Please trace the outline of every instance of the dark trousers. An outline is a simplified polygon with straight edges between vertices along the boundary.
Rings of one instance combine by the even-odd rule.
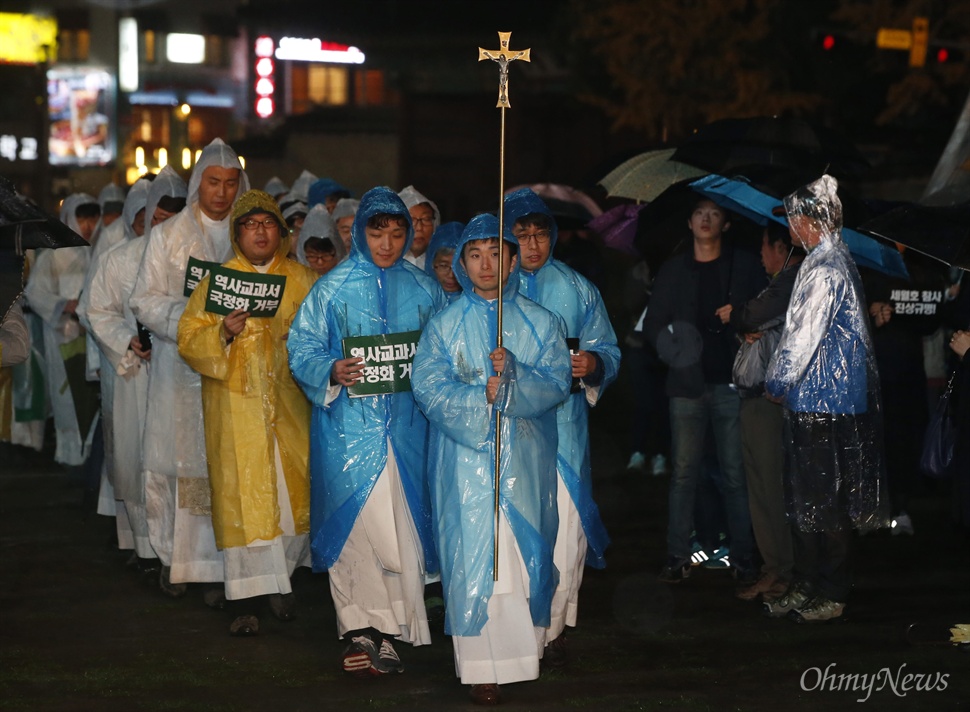
[[[833,601],[846,602],[852,583],[851,550],[853,531],[847,528],[843,530],[818,532],[808,532],[793,530],[795,562],[794,573],[796,579],[809,584],[814,593],[822,595]]]

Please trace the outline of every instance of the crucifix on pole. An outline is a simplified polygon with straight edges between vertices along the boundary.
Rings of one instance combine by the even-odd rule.
[[[487,50],[479,48],[479,61],[488,60],[496,62],[499,66],[499,89],[497,106],[500,110],[499,189],[498,216],[499,233],[498,238],[498,256],[499,274],[502,274],[504,262],[504,242],[503,238],[504,222],[505,110],[510,107],[508,96],[508,69],[511,62],[519,60],[530,62],[530,49],[514,51],[509,49],[511,32],[499,32],[500,50]],[[497,408],[495,412],[494,489],[494,531],[493,554],[493,580],[498,580],[498,559],[501,470],[501,413]],[[497,322],[496,348],[501,348],[503,344],[503,285],[500,277],[496,308]]]

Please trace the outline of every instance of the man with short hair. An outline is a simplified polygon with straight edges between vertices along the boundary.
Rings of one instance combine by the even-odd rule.
[[[764,229],[762,240],[762,264],[772,281],[757,296],[731,315],[731,323],[745,341],[741,346],[742,353],[735,362],[733,380],[741,397],[740,422],[744,465],[753,532],[763,563],[758,581],[737,590],[736,595],[744,601],[760,597],[770,600],[784,593],[790,581],[793,564],[792,536],[785,509],[784,486],[783,414],[781,406],[764,397],[764,375],[784,327],[785,314],[804,251],[793,245],[787,227],[773,221]]]
[[[407,208],[394,191],[378,186],[363,195],[353,226],[353,248],[349,256],[315,284],[295,317],[288,339],[290,370],[313,405],[311,444],[311,549],[314,571],[327,570],[337,618],[338,635],[347,642],[341,659],[344,672],[362,676],[401,673],[404,668],[392,641],[397,638],[416,646],[431,643],[423,595],[426,572],[437,573],[437,558],[431,532],[432,516],[426,478],[427,421],[415,403],[411,390],[396,380],[400,388],[389,393],[351,397],[347,390],[365,378],[363,358],[344,354],[344,339],[351,337],[407,336],[421,329],[446,302],[436,281],[402,259],[414,236]],[[410,363],[393,362],[389,368],[409,370]],[[367,371],[368,380],[379,378],[376,365]]]
[[[169,596],[184,596],[187,582],[221,582],[223,578],[223,557],[216,547],[213,530],[204,437],[200,376],[178,355],[177,338],[178,323],[189,297],[185,296],[197,283],[188,260],[222,264],[232,253],[229,232],[229,216],[238,195],[249,189],[249,181],[234,151],[219,138],[204,148],[189,180],[187,204],[179,214],[152,230],[129,303],[137,319],[152,333],[152,370],[145,434],[146,505],[152,545],[162,562],[159,587]],[[225,604],[218,585],[206,590],[206,602],[219,608]]]
[[[617,376],[621,358],[616,336],[600,293],[594,285],[573,269],[551,256],[559,233],[552,211],[532,189],[523,188],[505,197],[505,220],[520,244],[521,258],[520,293],[561,317],[565,321],[567,340],[570,346],[573,384],[570,394],[557,409],[558,439],[557,465],[558,479],[559,532],[556,540],[555,561],[560,573],[560,582],[553,600],[551,622],[547,635],[544,663],[553,667],[565,665],[567,656],[565,628],[577,626],[578,598],[585,565],[603,569],[609,538],[593,497],[588,425],[589,409],[597,404],[604,390]]]
[[[537,679],[556,581],[553,551],[557,530],[556,407],[566,397],[570,383],[570,364],[562,319],[519,294],[517,242],[509,230],[503,231],[503,263],[498,262],[499,222],[493,215],[478,215],[468,223],[455,250],[452,266],[462,287],[459,298],[429,321],[415,355],[413,382],[415,398],[432,423],[429,457],[429,474],[445,597],[446,634],[452,636],[457,673],[477,704],[498,704],[501,684]],[[499,514],[495,517],[495,411],[501,411]],[[502,348],[496,348],[495,300],[503,289]],[[493,575],[495,527],[498,526],[497,581]]]
[[[697,200],[686,223],[693,237],[689,249],[668,259],[658,271],[644,323],[644,335],[668,366],[667,392],[670,399],[673,469],[669,491],[669,518],[667,534],[667,559],[658,579],[674,584],[689,576],[696,487],[704,464],[705,442],[709,429],[713,435],[730,538],[731,562],[740,583],[753,583],[757,575],[754,562],[754,546],[741,449],[739,396],[732,382],[732,369],[738,347],[735,330],[730,326],[730,314],[758,293],[766,280],[755,255],[729,246],[724,237],[731,224],[726,210],[708,199]]]
[[[433,234],[441,222],[440,213],[435,203],[416,190],[413,185],[409,185],[400,191],[399,195],[408,209],[413,227],[414,233],[414,238],[405,258],[410,263],[423,270],[426,263],[426,252]]]

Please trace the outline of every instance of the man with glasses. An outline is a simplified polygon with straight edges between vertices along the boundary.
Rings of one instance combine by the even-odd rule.
[[[720,484],[730,537],[731,561],[740,584],[752,584],[757,576],[741,446],[739,393],[732,383],[732,366],[740,343],[730,322],[731,312],[758,294],[766,279],[755,254],[733,249],[723,238],[730,225],[726,210],[707,199],[697,201],[687,221],[693,239],[689,249],[668,259],[658,271],[643,328],[645,337],[668,367],[667,392],[670,399],[673,469],[669,490],[668,559],[658,579],[674,584],[688,577],[691,569],[690,544],[697,483],[704,465],[705,443],[710,430],[716,450]]]
[[[310,404],[288,370],[287,340],[289,325],[317,277],[311,269],[287,259],[289,235],[279,207],[269,194],[253,189],[242,196],[234,207],[229,228],[235,256],[223,265],[238,272],[282,275],[286,279],[277,311],[271,317],[253,317],[241,307],[224,316],[205,310],[210,277],[204,278],[192,295],[178,325],[178,350],[187,363],[201,374],[207,458],[216,544],[224,555],[225,593],[234,616],[228,631],[234,636],[251,636],[259,633],[259,605],[264,599],[279,620],[292,621],[296,611],[290,578],[298,566],[309,566],[309,440]]]
[[[409,185],[398,194],[410,213],[414,234],[413,243],[403,258],[423,271],[425,268],[428,248],[432,235],[441,222],[440,213],[436,205],[415,189],[413,185]]]
[[[597,403],[603,391],[616,377],[620,362],[620,350],[602,298],[596,287],[583,276],[551,255],[559,232],[550,208],[531,189],[523,188],[505,197],[505,222],[519,241],[521,260],[520,293],[561,317],[565,323],[567,340],[570,349],[573,381],[570,394],[557,408],[558,447],[557,452],[557,492],[559,527],[554,552],[554,561],[560,573],[560,580],[552,601],[551,623],[546,632],[544,662],[548,667],[560,667],[566,663],[565,626],[575,627],[577,620],[579,591],[585,563],[597,569],[605,566],[604,554],[609,539],[592,494],[588,426],[589,408]]]

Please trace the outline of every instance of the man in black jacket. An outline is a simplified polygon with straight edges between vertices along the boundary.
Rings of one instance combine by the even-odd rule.
[[[757,294],[766,280],[755,256],[727,245],[722,236],[730,225],[726,211],[709,200],[698,200],[687,222],[694,238],[690,249],[667,260],[658,272],[644,326],[645,336],[668,366],[667,392],[670,397],[673,469],[669,492],[668,559],[658,578],[671,584],[688,577],[690,570],[690,544],[696,486],[703,464],[705,437],[710,427],[714,437],[730,538],[731,560],[739,580],[752,583],[756,575],[753,563],[753,541],[742,460],[739,415],[740,400],[732,382],[732,367],[738,347],[736,331],[730,324],[731,313]]]
[[[786,591],[791,578],[794,561],[792,533],[787,519],[783,477],[784,471],[783,406],[764,397],[764,376],[784,325],[785,317],[804,250],[793,246],[787,226],[772,221],[764,231],[762,245],[762,263],[772,282],[757,296],[731,315],[731,323],[744,338],[742,349],[748,357],[735,363],[734,380],[741,396],[740,421],[743,456],[751,518],[755,539],[763,561],[760,577],[754,584],[738,588],[736,595],[743,600],[752,600],[761,595],[766,601],[778,597]]]

